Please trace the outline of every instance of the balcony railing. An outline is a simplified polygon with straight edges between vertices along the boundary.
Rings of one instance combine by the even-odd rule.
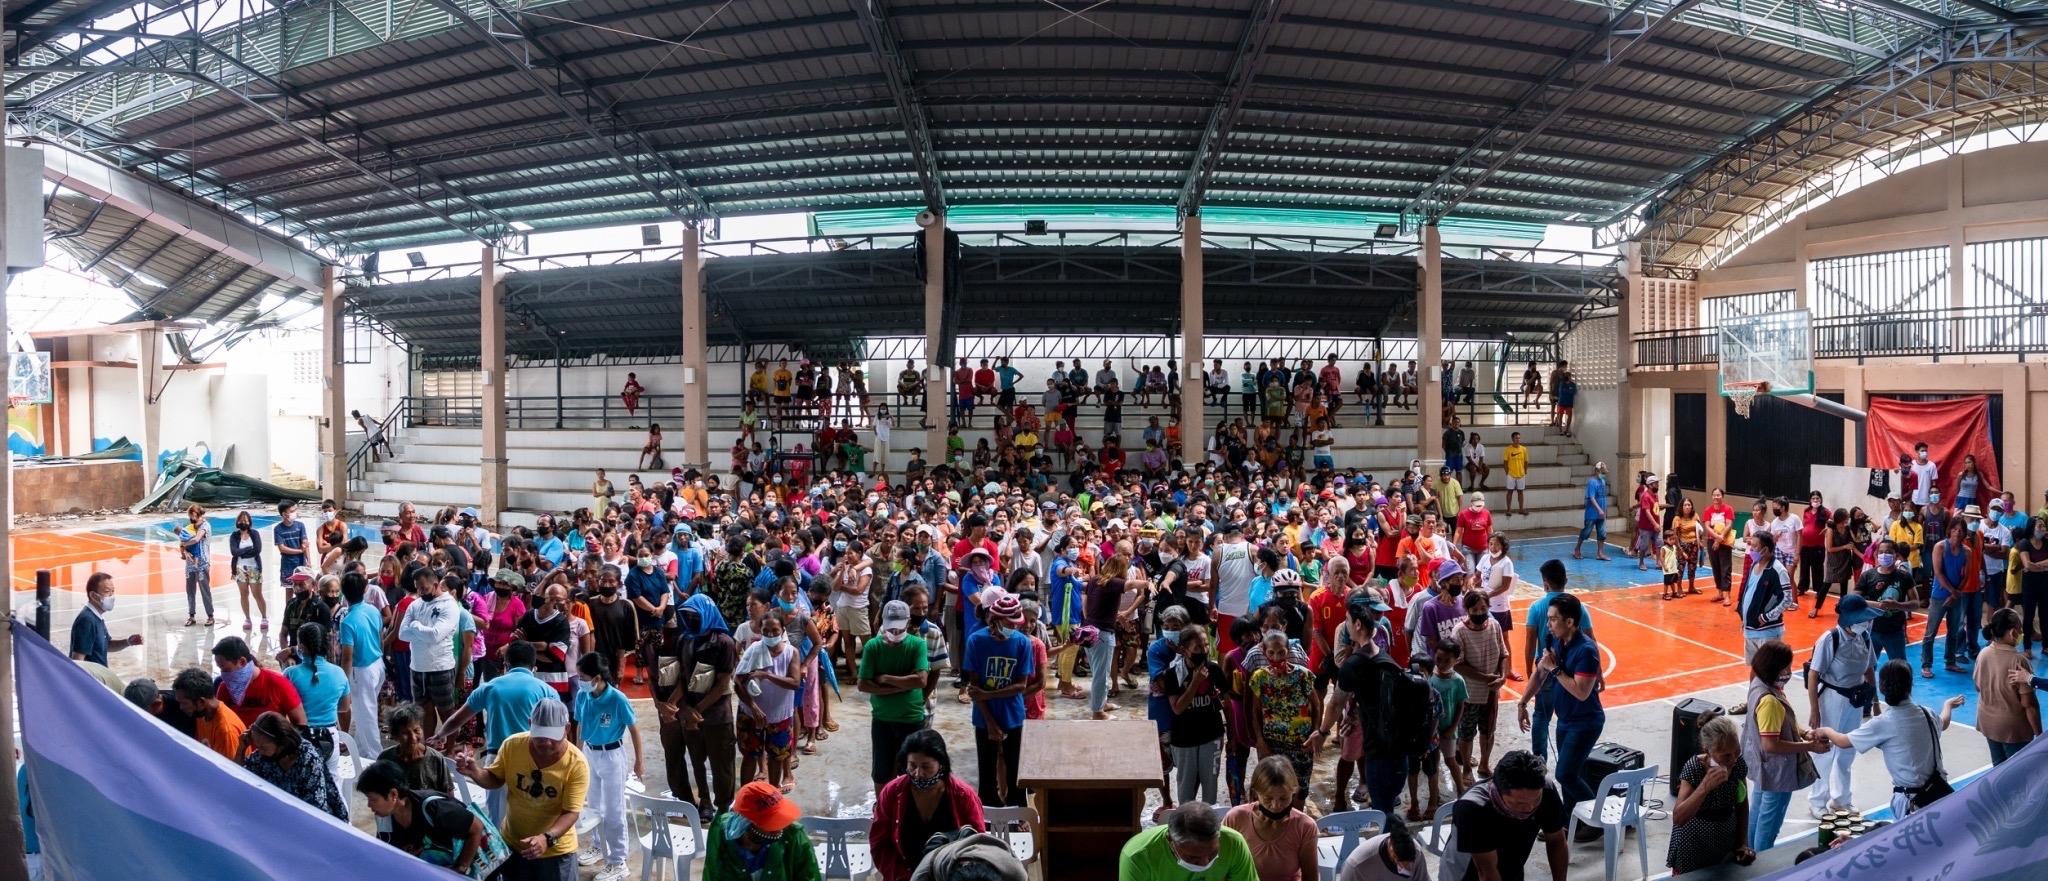
[[[2048,354],[2048,305],[2006,305],[1901,311],[1815,318],[1811,333],[1811,349],[1814,359],[1927,358],[1937,361],[1944,356],[1975,355],[2013,356],[2023,361],[2031,356]],[[1685,367],[1718,363],[1718,331],[1714,328],[1685,328],[1634,334],[1635,362],[1638,367]]]

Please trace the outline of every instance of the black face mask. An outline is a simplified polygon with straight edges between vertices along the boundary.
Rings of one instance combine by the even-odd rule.
[[[911,632],[916,633],[921,633],[927,622],[927,615],[918,614],[910,617]]]
[[[1205,665],[1208,659],[1208,653],[1205,651],[1191,653],[1188,658],[1190,664],[1196,666]]]
[[[1261,804],[1254,803],[1258,813],[1268,819],[1276,822],[1284,820],[1290,816],[1292,812],[1291,808],[1282,810],[1277,812],[1269,810]]]
[[[599,588],[599,594],[609,597],[618,594],[618,587],[614,585],[604,585]]]
[[[497,596],[504,597],[510,597],[513,591],[509,586],[498,585],[493,588]]]

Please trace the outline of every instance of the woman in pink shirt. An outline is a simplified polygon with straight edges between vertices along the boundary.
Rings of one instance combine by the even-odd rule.
[[[1258,881],[1312,881],[1320,877],[1317,850],[1318,831],[1314,820],[1292,805],[1297,789],[1297,781],[1293,766],[1286,757],[1274,755],[1263,758],[1250,772],[1247,785],[1252,801],[1232,807],[1223,819],[1224,824],[1240,833],[1251,850]]]
[[[1730,605],[1729,592],[1734,543],[1737,538],[1734,527],[1737,513],[1725,503],[1722,490],[1716,487],[1710,494],[1710,505],[1702,512],[1701,521],[1707,534],[1704,541],[1717,596],[1724,606]]]

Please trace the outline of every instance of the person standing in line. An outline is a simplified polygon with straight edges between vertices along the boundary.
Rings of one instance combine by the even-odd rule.
[[[1783,639],[1785,632],[1784,613],[1798,606],[1789,580],[1775,561],[1775,538],[1770,531],[1759,531],[1749,536],[1750,549],[1747,556],[1748,572],[1741,597],[1746,660],[1752,660],[1759,647],[1768,642]]]
[[[2029,524],[2016,534],[2015,552],[2015,565],[2020,566],[2021,653],[2032,658],[2035,635],[2048,625],[2048,602],[2048,517],[2030,517]]]
[[[375,756],[383,751],[380,733],[378,699],[385,677],[381,636],[383,629],[382,613],[374,606],[364,601],[368,591],[367,580],[359,573],[351,572],[342,577],[342,592],[348,608],[337,630],[338,660],[348,676],[353,738],[364,755]]]
[[[1994,613],[1984,629],[1990,643],[1977,657],[1972,674],[1980,699],[1976,727],[1988,743],[1993,765],[2001,764],[2017,754],[2042,733],[2041,713],[2037,698],[2032,689],[2011,684],[2012,672],[2032,673],[2032,664],[2016,650],[2020,640],[2018,611],[2007,608]]]
[[[1172,715],[1168,735],[1176,778],[1176,800],[1183,803],[1197,799],[1213,804],[1218,800],[1217,769],[1224,733],[1221,698],[1228,680],[1220,665],[1210,658],[1207,628],[1197,625],[1184,625],[1179,631],[1178,652],[1161,677],[1161,691],[1170,703]]]
[[[984,611],[988,626],[973,631],[966,641],[962,667],[968,679],[966,693],[973,706],[971,719],[976,735],[979,794],[984,806],[1022,806],[1026,795],[1017,783],[1025,707],[1023,694],[1033,680],[1035,653],[1028,638],[1018,630],[1025,614],[1017,597],[993,588]]]
[[[328,644],[326,627],[318,622],[308,622],[299,627],[297,649],[287,649],[280,662],[286,662],[283,673],[298,697],[305,720],[298,732],[317,747],[323,761],[333,758],[336,751],[335,731],[347,724],[350,710],[344,699],[349,696],[350,684],[344,669],[331,663],[320,653]]]
[[[453,736],[471,719],[480,713],[484,716],[484,755],[488,764],[490,755],[497,753],[508,738],[525,730],[525,721],[531,717],[537,705],[556,696],[554,690],[533,675],[534,651],[532,644],[523,641],[510,644],[505,651],[506,671],[473,690],[460,709],[440,724],[427,744],[438,749],[449,750]],[[494,819],[502,821],[506,811],[505,793],[493,791],[487,800],[487,810]]]
[[[1869,606],[1879,610],[1880,614],[1872,621],[1870,634],[1874,647],[1874,657],[1881,656],[1891,660],[1912,660],[1907,657],[1905,630],[1911,612],[1918,604],[1911,601],[1913,587],[1911,574],[1900,566],[1895,545],[1888,539],[1877,542],[1873,549],[1875,565],[1865,569],[1857,578],[1856,593],[1864,597]]]
[[[429,567],[420,566],[408,572],[418,597],[406,608],[397,630],[397,636],[411,647],[410,667],[411,693],[426,711],[429,728],[461,704],[454,653],[454,634],[461,625],[462,609]]]
[[[1737,536],[1735,529],[1735,513],[1732,507],[1726,504],[1723,491],[1717,487],[1710,492],[1710,503],[1703,513],[1701,521],[1705,529],[1704,543],[1718,599],[1725,606],[1731,606],[1730,589],[1733,579],[1733,553]]]
[[[896,758],[909,738],[929,725],[924,697],[929,671],[928,648],[922,637],[910,633],[911,614],[909,605],[901,600],[891,600],[883,607],[880,634],[868,640],[859,652],[857,690],[869,695],[872,709],[871,738],[871,778],[878,791],[904,771]]]
[[[1220,535],[1214,546],[1210,570],[1213,574],[1214,594],[1213,611],[1219,639],[1218,648],[1226,653],[1235,646],[1230,637],[1230,624],[1236,618],[1250,614],[1249,598],[1251,582],[1255,574],[1252,546],[1244,539],[1242,522],[1233,520],[1222,523]]]
[[[1578,628],[1583,615],[1583,603],[1573,594],[1560,594],[1552,597],[1546,613],[1553,644],[1538,662],[1537,675],[1551,687],[1555,711],[1558,760],[1555,768],[1568,816],[1574,805],[1595,795],[1581,777],[1584,764],[1604,728],[1605,716],[1599,694],[1603,672],[1600,653],[1592,638]],[[1579,840],[1593,840],[1601,834],[1599,825],[1580,828]]]
[[[1817,729],[1854,730],[1876,695],[1875,649],[1869,636],[1872,622],[1879,614],[1861,594],[1849,594],[1837,603],[1838,624],[1819,637],[1806,670],[1809,717]],[[1811,815],[1818,820],[1829,812],[1854,808],[1852,782],[1853,751],[1835,750],[1815,756],[1818,778],[1808,792]]]
[[[589,802],[598,815],[596,839],[577,856],[579,865],[605,864],[593,881],[623,881],[627,872],[627,782],[645,776],[644,751],[632,704],[614,684],[615,678],[606,656],[596,652],[583,654],[576,663],[580,681],[567,739],[584,753],[589,769]],[[630,736],[630,759],[623,748]]]
[[[1812,783],[1812,765],[1800,762],[1799,753],[1822,754],[1830,749],[1830,743],[1800,727],[1784,689],[1792,678],[1793,650],[1779,639],[1770,639],[1755,648],[1750,663],[1752,675],[1748,687],[1742,741],[1743,759],[1750,773],[1749,784],[1753,796],[1748,846],[1758,852],[1774,847],[1793,793]]]
[[[271,539],[278,553],[280,584],[289,594],[293,589],[291,579],[298,569],[308,564],[307,531],[304,525],[296,520],[297,501],[288,499],[278,502],[279,522],[273,526]],[[268,631],[269,623],[266,616],[261,622],[262,633]]]
[[[1944,650],[1946,672],[1962,674],[1966,672],[1961,666],[1975,652],[1970,648],[1975,639],[1965,629],[1972,624],[1967,619],[1971,599],[1982,595],[1981,540],[1968,530],[1967,515],[1950,520],[1945,538],[1935,544],[1929,555],[1928,565],[1932,576],[1928,621],[1921,640],[1921,669],[1923,678],[1932,678],[1934,643],[1944,624],[1948,629]]]
[[[729,804],[735,791],[736,753],[734,674],[740,653],[718,604],[708,594],[692,594],[677,612],[680,625],[675,651],[678,674],[673,685],[663,687],[657,678],[654,696],[671,793],[687,801],[692,793],[691,776],[695,776],[694,801],[703,817],[716,814],[716,805]]]
[[[1930,504],[1934,504],[1938,498],[1940,469],[1929,457],[1929,445],[1923,441],[1914,446],[1914,456],[1908,464],[1906,470],[1913,479],[1913,487],[1911,491],[1911,504],[1916,509],[1921,509]]]
[[[752,724],[743,729],[740,739],[743,754],[741,778],[753,780],[759,771],[776,788],[790,788],[789,775],[794,736],[795,697],[802,684],[804,662],[798,649],[790,646],[782,614],[766,614],[755,625],[759,639],[744,650],[736,669],[741,706],[750,716]]]
[[[184,567],[184,580],[188,603],[188,616],[185,627],[195,626],[198,603],[202,598],[208,615],[204,626],[211,628],[216,625],[213,607],[209,546],[211,538],[210,526],[205,517],[204,509],[199,504],[190,504],[187,510],[188,522],[177,527],[175,533]]]
[[[94,572],[88,578],[86,587],[87,601],[75,618],[70,633],[70,655],[72,659],[108,666],[109,653],[143,644],[143,636],[135,633],[116,642],[110,638],[104,616],[114,608],[116,593],[113,575],[103,572]]]
[[[1596,544],[1596,559],[1606,561],[1610,559],[1606,554],[1606,525],[1608,493],[1606,478],[1606,467],[1604,462],[1595,462],[1595,472],[1588,480],[1584,496],[1584,522],[1573,551],[1573,559],[1583,559],[1582,546],[1587,539],[1592,538]]]
[[[501,881],[576,881],[577,823],[590,789],[590,769],[584,754],[566,739],[571,713],[562,703],[551,698],[534,705],[525,730],[506,739],[492,762],[480,766],[465,749],[457,759],[457,771],[487,790],[506,790],[507,805],[500,829],[513,853],[496,876]]]
[[[1491,767],[1496,718],[1498,714],[1501,688],[1505,685],[1509,663],[1499,625],[1491,616],[1485,594],[1478,590],[1465,592],[1461,600],[1465,614],[1465,620],[1455,627],[1453,639],[1460,645],[1459,659],[1454,668],[1464,677],[1467,697],[1460,713],[1461,721],[1457,732],[1456,763],[1459,768]],[[1476,738],[1480,750],[1477,766],[1472,765],[1472,748]],[[1460,786],[1471,786],[1471,779],[1460,779]]]
[[[261,556],[263,543],[261,536],[253,527],[251,515],[245,511],[237,514],[235,526],[228,539],[232,569],[245,619],[243,627],[245,631],[253,629],[255,620],[250,614],[251,601],[263,619],[267,630],[267,604],[263,593]]]

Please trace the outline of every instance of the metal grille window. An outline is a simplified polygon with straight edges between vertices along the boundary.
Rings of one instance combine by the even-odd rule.
[[[293,353],[292,370],[292,379],[295,384],[318,387],[322,382],[322,352],[318,349],[301,349]]]
[[[1973,308],[2012,306],[2027,306],[2048,303],[2048,239],[2038,238],[1975,243],[1966,246],[1967,267],[1964,286],[1965,307]]]
[[[481,395],[481,371],[436,371],[423,373],[422,386],[424,395],[429,398],[446,397],[475,397]]]
[[[1814,260],[1811,264],[1809,283],[1810,306],[1816,319],[1865,315],[1894,317],[1904,312],[1944,309],[1949,306],[1948,287],[1950,266],[1949,251],[1945,246]]]
[[[1700,327],[1717,327],[1727,320],[1795,309],[1795,290],[1779,290],[1704,299],[1700,303]]]

